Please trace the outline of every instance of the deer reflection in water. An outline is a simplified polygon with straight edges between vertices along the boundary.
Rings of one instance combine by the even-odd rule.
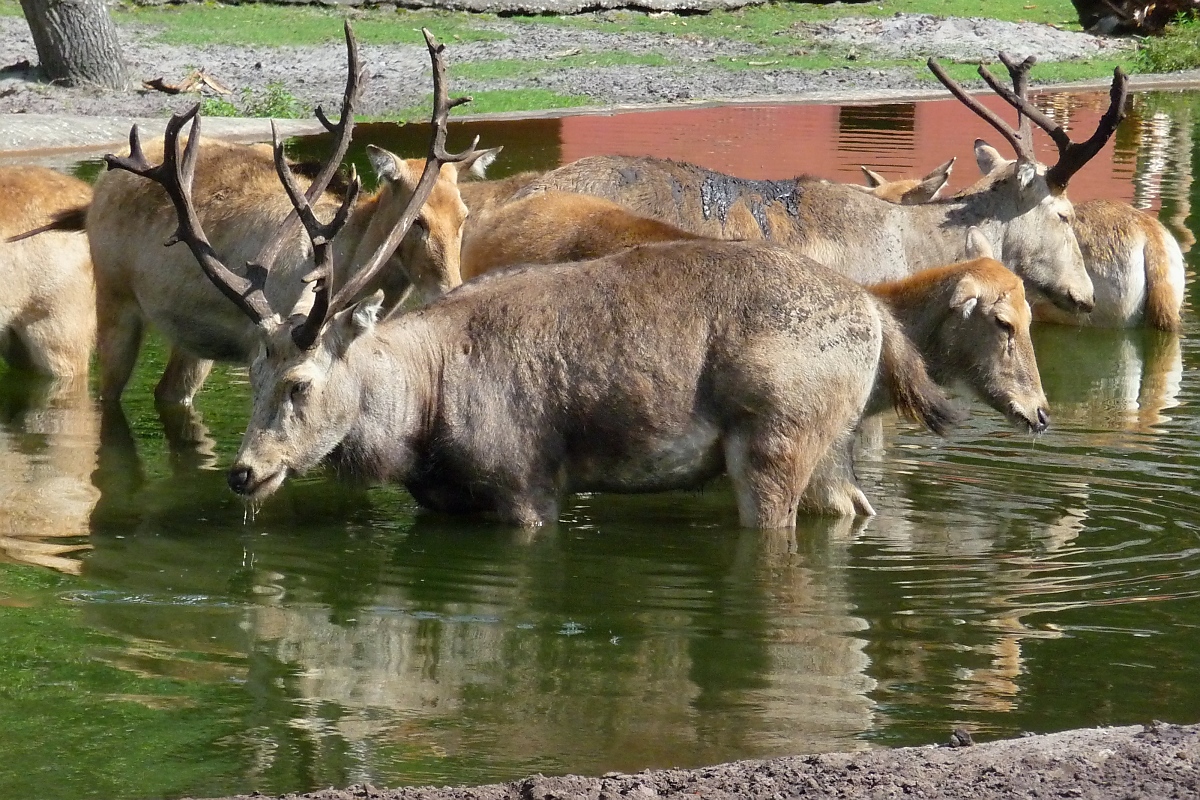
[[[85,540],[89,533],[89,517],[101,494],[90,479],[95,466],[100,430],[99,415],[83,380],[49,382],[36,376],[13,372],[0,374],[0,557],[8,561],[37,565],[76,575],[81,572],[82,563],[75,555],[92,547]]]

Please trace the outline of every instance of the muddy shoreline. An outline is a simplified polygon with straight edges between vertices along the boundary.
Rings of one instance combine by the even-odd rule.
[[[709,800],[810,797],[831,798],[880,798],[913,797],[952,800],[1008,800],[1012,798],[1120,798],[1124,800],[1168,800],[1200,797],[1200,725],[1181,726],[1156,722],[1143,726],[1073,730],[962,747],[936,746],[874,750],[850,754],[825,754],[736,762],[689,770],[650,770],[633,774],[610,773],[599,777],[537,775],[511,783],[472,787],[413,787],[387,790],[366,784],[302,794],[281,795],[288,800],[546,800],[615,800],[619,798],[703,797]],[[242,800],[263,795],[238,796]]]

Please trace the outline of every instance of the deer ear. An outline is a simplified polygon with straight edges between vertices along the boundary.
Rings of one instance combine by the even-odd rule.
[[[414,176],[407,162],[384,149],[373,145],[367,145],[366,149],[368,158],[377,176],[381,181],[402,182],[413,185],[419,180],[419,175]]]
[[[876,188],[887,182],[883,176],[865,166],[860,166],[860,168],[863,172],[866,179],[866,185],[872,188]]]
[[[499,146],[494,148],[476,151],[467,159],[455,166],[461,175],[465,171],[478,178],[486,178],[486,170],[496,159],[504,147]]]
[[[1037,165],[1032,162],[1023,160],[1018,163],[1017,170],[1017,176],[1018,184],[1021,189],[1026,189],[1033,183],[1037,175]]]
[[[988,175],[1009,163],[996,149],[981,139],[976,139],[974,145],[976,162],[981,174]]]
[[[966,251],[968,258],[972,259],[981,258],[994,258],[994,252],[991,243],[978,227],[972,226],[968,228],[967,234]]]
[[[349,308],[338,312],[333,319],[329,331],[333,338],[335,347],[340,357],[355,339],[372,331],[377,323],[384,299],[384,292],[380,290],[359,301]]]
[[[978,304],[980,290],[976,281],[972,276],[968,275],[960,280],[956,287],[950,303],[950,308],[961,315],[965,319],[969,317]]]

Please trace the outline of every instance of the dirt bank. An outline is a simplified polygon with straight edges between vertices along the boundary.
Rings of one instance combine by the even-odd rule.
[[[964,747],[923,747],[737,762],[694,770],[657,770],[628,775],[614,773],[595,778],[534,776],[518,782],[478,787],[379,789],[367,785],[286,797],[290,800],[360,800],[368,797],[383,800],[598,800],[609,798],[702,797],[711,800],[799,797],[844,798],[894,798],[899,797],[989,800],[1019,798],[1082,798],[1134,800],[1167,800],[1200,797],[1200,725],[1181,726],[1158,723],[1149,726],[1078,730]]]
[[[689,34],[671,35],[637,32],[611,33],[568,26],[479,18],[471,25],[506,37],[490,41],[450,43],[450,64],[520,60],[533,65],[516,76],[482,79],[454,78],[455,93],[537,88],[599,106],[671,103],[833,93],[851,96],[862,91],[927,89],[935,85],[909,67],[864,68],[849,60],[834,69],[810,70],[770,67],[772,59],[748,42]],[[999,50],[1038,55],[1043,61],[1111,56],[1131,43],[1029,23],[1004,23],[980,19],[950,19],[908,14],[881,19],[847,18],[786,32],[805,42],[827,43],[866,56],[918,58],[930,54],[966,60],[994,60]],[[235,91],[235,97],[264,95],[271,84],[280,84],[307,110],[318,103],[335,104],[341,94],[345,55],[340,42],[310,47],[235,47],[219,45],[167,45],[157,41],[152,26],[126,24],[119,29],[131,73],[139,80],[161,77],[176,83],[198,66]],[[163,116],[187,104],[190,100],[153,91],[101,92],[36,83],[33,70],[14,68],[0,71],[0,113],[72,114],[141,117]],[[422,46],[393,44],[362,46],[362,59],[370,75],[360,111],[377,116],[421,104],[430,89],[425,81],[412,79],[428,72],[428,60]],[[26,22],[20,17],[0,17],[0,48],[5,64],[36,63],[36,54]],[[664,64],[580,65],[579,55],[609,53],[663,56]],[[755,68],[733,69],[717,64],[719,59],[736,59]],[[570,66],[557,63],[571,56]]]

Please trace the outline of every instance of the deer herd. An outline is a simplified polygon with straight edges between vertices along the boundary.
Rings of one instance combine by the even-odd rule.
[[[1030,60],[1002,59],[1014,86],[1010,89],[981,66],[980,74],[1019,114],[1015,130],[929,62],[940,81],[1011,144],[1015,160],[977,140],[978,183],[943,198],[953,159],[921,179],[891,181],[865,168],[867,187],[811,179],[750,180],[658,158],[595,156],[544,172],[485,179],[501,148],[446,151],[448,97],[442,46],[426,31],[434,88],[433,136],[424,160],[367,148],[380,188],[368,195],[355,171],[341,172],[363,79],[353,35],[347,25],[348,78],[338,123],[316,112],[333,137],[332,153],[321,165],[289,164],[282,147],[203,140],[197,107],[172,117],[161,144],[143,147],[135,125],[127,155],[113,156],[95,186],[32,166],[0,170],[1,345],[6,360],[66,381],[86,381],[94,342],[102,409],[116,415],[148,325],[168,340],[171,354],[154,394],[160,406],[189,406],[216,360],[248,364],[253,408],[227,483],[251,503],[259,503],[293,475],[327,462],[343,475],[401,483],[427,508],[450,513],[486,513],[523,527],[555,522],[563,496],[577,492],[644,492],[694,488],[727,473],[743,526],[792,528],[798,513],[874,514],[853,473],[853,446],[863,420],[890,407],[943,435],[961,418],[944,390],[962,385],[1023,430],[1040,434],[1050,422],[1029,330],[1033,320],[1100,326],[1178,329],[1185,277],[1180,247],[1154,217],[1110,200],[1071,205],[1067,183],[1104,145],[1124,115],[1128,79],[1117,69],[1107,110],[1091,138],[1077,143],[1026,98]],[[1031,122],[1058,146],[1059,161],[1048,168],[1035,161]]]

